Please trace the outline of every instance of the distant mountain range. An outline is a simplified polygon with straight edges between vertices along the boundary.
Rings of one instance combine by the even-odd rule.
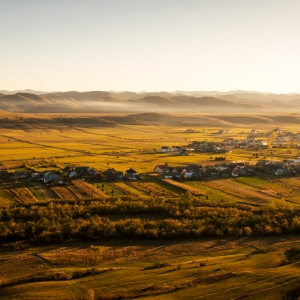
[[[276,94],[253,92],[240,91],[222,92],[192,92],[178,91],[170,93],[166,92],[153,93],[149,92],[143,92],[139,93],[131,92],[111,92],[101,91],[79,92],[75,91],[65,92],[57,92],[45,93],[40,91],[27,90],[23,91],[0,91],[0,110],[9,112],[44,113],[71,113],[69,112],[80,113],[117,112],[183,112],[206,113],[240,113],[295,112],[300,113],[300,94]]]

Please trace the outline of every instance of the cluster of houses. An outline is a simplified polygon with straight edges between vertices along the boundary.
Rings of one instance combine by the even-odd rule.
[[[124,180],[136,180],[140,178],[138,172],[131,168],[125,171],[125,173],[116,170],[112,168],[110,168],[105,171],[100,171],[96,169],[85,166],[66,166],[62,171],[52,170],[48,170],[41,172],[25,172],[21,171],[9,172],[6,170],[0,170],[0,181],[5,182],[9,182],[14,183],[20,180],[37,180],[42,182],[48,185],[62,185],[69,182],[74,179],[80,179],[86,176],[92,176],[97,178],[100,180],[107,180],[111,181]]]
[[[184,178],[195,179],[199,179],[212,176],[217,176],[230,177],[228,176],[236,177],[240,175],[255,175],[256,173],[253,168],[245,167],[245,163],[236,162],[238,163],[231,163],[217,164],[209,166],[203,166],[196,164],[190,164],[186,166],[172,167],[167,164],[161,165],[157,165],[153,170],[158,173],[162,173],[164,178],[175,179]]]
[[[211,142],[205,141],[194,141],[186,147],[176,146],[168,147],[170,146],[162,146],[158,152],[166,153],[167,152],[173,152],[178,155],[189,155],[190,152],[220,153],[231,152],[235,148],[246,148],[265,149],[274,147],[275,148],[284,148],[288,145],[292,145],[300,148],[300,133],[294,133],[286,131],[282,131],[276,127],[273,131],[269,132],[258,132],[256,129],[252,129],[248,135],[244,140],[239,140],[229,136],[226,136],[223,141],[215,141]],[[232,132],[229,130],[218,130],[217,132],[210,134],[212,135],[220,137],[225,134],[229,134]],[[270,138],[273,132],[273,137],[271,140]]]
[[[244,162],[239,162],[221,163],[212,165],[208,165],[203,167],[197,164],[192,164],[185,166],[172,167],[167,164],[162,165],[158,165],[154,168],[154,172],[161,173],[164,178],[174,179],[185,178],[195,179],[199,179],[207,177],[213,177],[217,176],[224,177],[230,177],[247,176],[256,175],[263,172],[266,173],[279,176],[296,176],[300,175],[300,160],[293,160],[275,161],[261,160],[250,166],[245,164]]]

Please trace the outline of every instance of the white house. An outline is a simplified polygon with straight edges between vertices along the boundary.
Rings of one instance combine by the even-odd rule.
[[[162,146],[160,150],[162,152],[169,152],[172,150],[167,146]]]

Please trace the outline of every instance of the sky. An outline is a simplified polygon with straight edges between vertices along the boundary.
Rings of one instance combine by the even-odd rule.
[[[43,91],[89,91],[93,90],[112,91],[205,91],[220,91],[241,90],[280,93],[300,93],[300,0],[122,0],[0,0],[0,90],[9,90],[32,89]]]

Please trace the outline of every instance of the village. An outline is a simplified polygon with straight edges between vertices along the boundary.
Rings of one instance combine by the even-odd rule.
[[[161,174],[166,178],[171,178],[175,179],[186,178],[200,179],[204,177],[214,176],[227,177],[247,176],[256,175],[263,172],[280,176],[294,176],[300,174],[300,159],[278,160],[270,160],[262,159],[251,163],[243,161],[227,161],[223,163],[217,163],[214,161],[226,161],[226,156],[220,156],[210,157],[212,161],[203,166],[199,164],[191,164],[184,166],[171,166],[167,162],[163,165],[159,165],[153,166],[153,171]],[[300,133],[295,133],[274,128],[271,132],[260,132],[253,128],[244,140],[226,137],[221,141],[210,141],[204,140],[191,142],[186,146],[162,146],[159,150],[153,149],[157,153],[172,153],[172,155],[189,156],[194,152],[199,153],[224,154],[229,153],[238,148],[243,149],[256,150],[267,149],[270,154],[280,154],[281,149],[287,151],[291,148],[295,148],[300,149]],[[61,185],[73,179],[88,177],[94,177],[104,181],[132,180],[136,180],[141,178],[137,170],[131,168],[123,172],[110,168],[106,170],[98,170],[89,166],[73,165],[69,165],[60,171],[56,170],[44,170],[43,172],[21,171],[16,171],[12,173],[7,170],[0,170],[0,180],[4,181],[15,182],[24,179],[37,180],[49,185]],[[220,139],[224,134],[229,135],[231,131],[221,129],[211,135]],[[185,133],[193,133],[194,129],[187,129]],[[257,153],[254,156],[257,160],[259,157]]]

